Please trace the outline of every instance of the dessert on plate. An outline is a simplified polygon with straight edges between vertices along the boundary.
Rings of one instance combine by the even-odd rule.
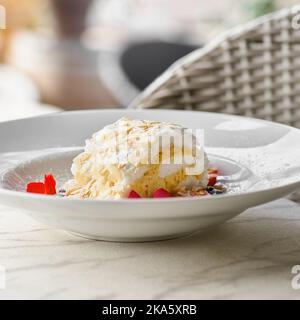
[[[157,121],[122,118],[114,123],[106,126],[86,141],[84,151],[74,158],[71,167],[72,179],[66,182],[60,190],[59,195],[67,197],[85,199],[111,199],[134,198],[160,198],[176,196],[204,196],[223,193],[225,188],[217,183],[218,169],[208,169],[208,162],[206,154],[203,148],[203,130],[192,131],[177,124]],[[30,182],[27,186],[26,192],[56,195],[56,182],[53,175],[46,174],[43,182]]]
[[[116,199],[132,197],[150,198],[154,196],[183,195],[192,192],[204,195],[208,182],[207,157],[197,138],[191,131],[177,124],[155,121],[121,118],[121,119],[93,134],[92,138],[86,141],[84,152],[78,155],[73,161],[71,169],[73,178],[64,185],[65,195],[69,197],[77,197],[87,199]]]

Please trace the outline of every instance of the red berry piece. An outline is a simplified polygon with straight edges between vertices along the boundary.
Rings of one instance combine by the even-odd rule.
[[[128,198],[132,198],[130,199],[137,198],[141,198],[141,197],[138,193],[133,190],[131,190],[128,196]]]
[[[172,194],[170,193],[166,190],[162,188],[160,188],[156,190],[153,194],[153,198],[163,198],[172,197]]]
[[[31,182],[27,184],[26,192],[32,193],[43,194],[45,193],[45,187],[44,183],[40,182]]]
[[[217,175],[215,174],[209,174],[208,179],[209,179],[208,182],[208,186],[214,186],[216,184],[217,180]]]
[[[45,175],[44,179],[45,189],[45,194],[51,195],[55,195],[56,193],[56,182],[53,176],[54,175],[48,174],[50,175]]]
[[[208,174],[214,174],[218,175],[219,174],[219,170],[216,168],[209,168],[208,170]]]

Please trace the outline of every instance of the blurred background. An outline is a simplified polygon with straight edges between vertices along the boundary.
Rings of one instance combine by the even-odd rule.
[[[62,110],[101,108],[124,107],[142,90],[177,59],[206,44],[222,32],[234,26],[262,15],[298,3],[296,0],[169,0],[0,0],[0,4],[6,9],[6,29],[0,31],[0,121]]]

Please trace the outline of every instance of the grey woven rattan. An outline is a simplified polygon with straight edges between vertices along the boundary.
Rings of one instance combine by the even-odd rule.
[[[133,102],[129,107],[136,108],[160,108],[198,110],[243,115],[275,121],[295,126],[300,128],[300,5],[289,9],[285,9],[273,14],[265,16],[228,32],[201,49],[195,51],[176,62],[140,95]]]

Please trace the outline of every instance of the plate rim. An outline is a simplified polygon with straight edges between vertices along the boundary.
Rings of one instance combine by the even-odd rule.
[[[262,119],[258,118],[239,115],[222,113],[206,111],[186,110],[178,109],[180,110],[170,109],[133,109],[123,108],[94,109],[79,110],[61,111],[53,112],[48,114],[44,114],[28,117],[23,118],[4,121],[0,122],[0,127],[3,125],[25,121],[29,121],[42,118],[48,118],[52,117],[63,116],[62,117],[74,114],[95,113],[108,113],[112,112],[113,113],[117,112],[132,113],[134,112],[139,113],[157,113],[155,112],[164,113],[186,113],[195,114],[193,113],[202,114],[220,116],[231,118],[242,119],[259,122],[266,123],[277,126],[288,128],[294,131],[298,131],[300,134],[300,128],[293,127],[286,124],[281,123],[269,120]]]

